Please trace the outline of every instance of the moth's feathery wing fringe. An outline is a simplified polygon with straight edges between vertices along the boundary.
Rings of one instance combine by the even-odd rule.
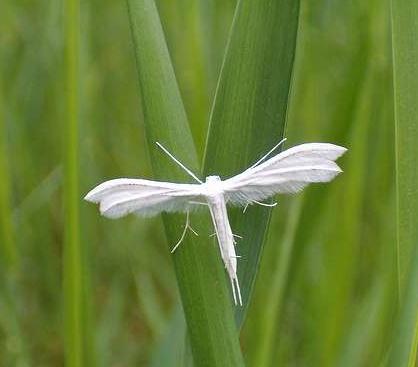
[[[295,146],[269,159],[263,163],[247,170],[238,175],[224,181],[223,182],[226,200],[230,203],[237,205],[244,205],[255,200],[264,200],[276,194],[295,193],[300,191],[310,183],[330,181],[342,171],[334,161],[346,152],[346,148],[332,144],[326,143],[309,143]]]
[[[122,178],[107,181],[99,185],[92,190],[85,196],[85,200],[97,203],[100,203],[100,210],[102,215],[111,218],[119,218],[131,213],[135,213],[144,216],[152,216],[164,211],[167,212],[184,212],[190,210],[196,209],[197,205],[191,205],[189,201],[195,201],[201,198],[200,190],[199,189],[200,185],[192,184],[181,184],[138,179],[133,179]]]

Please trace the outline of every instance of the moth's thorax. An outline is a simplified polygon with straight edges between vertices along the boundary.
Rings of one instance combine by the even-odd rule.
[[[206,194],[206,195],[211,196],[216,196],[220,194],[223,194],[223,191],[222,182],[219,176],[208,176],[207,175],[206,180],[204,184],[203,183]]]
[[[219,176],[215,175],[210,175],[212,176],[207,176],[206,179],[206,183],[211,183],[220,182],[221,180]]]

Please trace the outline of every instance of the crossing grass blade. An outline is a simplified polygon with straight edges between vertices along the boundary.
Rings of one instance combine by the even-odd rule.
[[[184,182],[191,179],[183,172],[154,145],[157,140],[175,154],[177,158],[194,171],[199,172],[197,156],[168,52],[154,0],[128,0],[129,17],[134,44],[138,75],[141,91],[146,134],[154,174],[157,179]],[[233,317],[230,295],[226,286],[224,270],[217,250],[212,239],[208,237],[212,229],[207,213],[190,217],[194,229],[201,234],[197,239],[189,234],[178,250],[173,255],[174,263],[188,329],[195,366],[242,366],[243,362]],[[169,245],[173,246],[181,235],[185,222],[185,215],[163,215],[163,220]]]
[[[199,160],[203,154],[204,144],[204,140],[206,136],[207,122],[207,117],[209,110],[211,97],[209,91],[210,81],[207,70],[209,66],[205,53],[205,43],[202,42],[204,29],[202,23],[201,5],[199,1],[179,0],[175,2],[156,1],[165,33],[166,39],[176,74],[178,84],[181,94],[185,97],[183,100],[185,109],[188,117],[190,129],[194,139]]]
[[[418,251],[418,222],[417,218],[418,206],[418,194],[417,190],[418,174],[416,167],[416,158],[418,154],[418,108],[416,102],[418,98],[418,80],[416,76],[418,72],[418,65],[416,61],[418,56],[418,4],[414,1],[406,1],[392,0],[392,36],[395,108],[396,146],[397,212],[397,234],[398,270],[400,301],[400,308],[396,331],[393,338],[394,342],[389,361],[389,366],[415,366],[418,342]]]
[[[299,1],[286,1],[250,0],[238,2],[236,9],[230,36],[212,110],[204,164],[204,175],[217,174],[224,178],[234,175],[248,167],[256,161],[284,137],[288,101],[296,43],[299,9]],[[265,207],[252,207],[244,215],[241,209],[229,210],[231,226],[235,233],[243,237],[238,243],[238,255],[242,257],[238,265],[238,276],[240,280],[244,306],[235,310],[238,324],[242,323],[250,297],[262,250],[271,210]]]

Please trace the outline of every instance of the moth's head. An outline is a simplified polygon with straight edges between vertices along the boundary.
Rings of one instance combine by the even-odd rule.
[[[206,176],[206,181],[202,187],[205,193],[205,195],[210,196],[215,196],[221,194],[223,190],[221,180],[219,176]]]
[[[219,176],[213,175],[215,176],[207,176],[206,179],[206,183],[211,183],[220,182],[221,180]]]

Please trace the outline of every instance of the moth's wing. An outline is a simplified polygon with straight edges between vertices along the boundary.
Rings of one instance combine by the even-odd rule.
[[[101,214],[109,218],[118,218],[131,213],[135,213],[144,216],[150,216],[155,215],[161,212],[184,212],[199,206],[190,204],[190,201],[198,201],[203,199],[199,189],[200,185],[194,184],[181,184],[138,179],[119,178],[107,181],[99,185],[93,189],[83,198],[88,201],[100,204],[100,210]]]
[[[226,201],[235,205],[245,205],[254,201],[261,201],[276,194],[295,193],[300,191],[310,183],[330,181],[342,171],[334,161],[346,152],[346,148],[328,143],[310,143],[298,145],[286,150],[261,164],[247,170],[238,175],[224,181],[223,183]]]

